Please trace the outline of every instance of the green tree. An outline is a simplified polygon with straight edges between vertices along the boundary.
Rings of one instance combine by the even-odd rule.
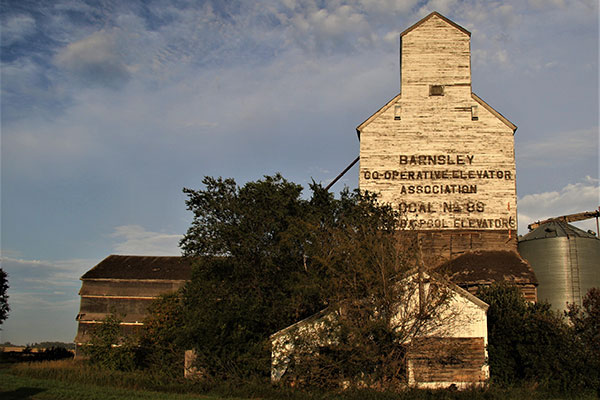
[[[321,338],[305,338],[301,335],[296,338],[294,345],[301,356],[294,357],[294,363],[288,369],[288,379],[306,384],[326,387],[337,386],[341,381],[358,382],[364,385],[391,388],[397,387],[405,378],[405,349],[402,345],[425,328],[425,322],[430,320],[431,312],[447,299],[441,290],[438,296],[432,296],[422,310],[416,310],[401,321],[397,320],[399,303],[407,303],[416,297],[415,287],[401,282],[407,272],[418,264],[416,245],[410,233],[399,231],[397,214],[388,205],[379,205],[372,194],[356,192],[343,192],[339,201],[335,201],[330,206],[332,211],[324,222],[311,230],[309,269],[312,273],[310,281],[317,285],[320,300],[336,312],[335,317],[320,334]],[[315,348],[315,342],[326,343]]]
[[[136,369],[138,365],[137,359],[138,345],[136,338],[122,335],[120,325],[121,320],[115,314],[108,314],[101,323],[97,325],[96,329],[92,331],[90,341],[81,350],[89,357],[89,363],[108,369],[115,370],[130,371]]]
[[[583,359],[581,342],[577,339],[574,329],[568,324],[563,316],[551,309],[551,305],[545,302],[531,303],[526,301],[518,288],[502,283],[481,289],[477,296],[490,305],[488,312],[489,362],[492,381],[504,385],[510,385],[530,382],[553,389],[570,390],[585,387],[587,380],[585,376],[587,368]]]
[[[185,349],[182,345],[181,334],[183,324],[182,301],[180,291],[163,295],[153,302],[148,311],[148,316],[144,322],[144,328],[140,339],[138,366],[152,370],[161,374],[176,377],[181,375]]]
[[[574,338],[580,346],[581,372],[583,383],[587,387],[600,389],[600,288],[591,288],[584,297],[582,303],[582,307],[575,304],[569,304],[567,313],[566,314],[570,321],[574,331]]]
[[[10,309],[8,302],[8,296],[7,291],[9,287],[8,282],[8,277],[1,267],[0,269],[0,326],[5,321],[8,316]]]
[[[205,190],[183,189],[189,197],[186,204],[194,214],[194,221],[181,243],[184,254],[198,258],[192,278],[183,291],[184,325],[189,344],[197,351],[199,363],[207,368],[210,374],[233,376],[255,374],[267,376],[270,354],[267,340],[270,334],[318,310],[325,305],[317,303],[318,295],[310,294],[314,289],[307,281],[308,274],[304,267],[308,220],[318,217],[308,201],[301,198],[302,187],[287,181],[278,174],[240,187],[231,179],[215,179],[207,177],[203,180]]]
[[[397,343],[418,332],[418,324],[406,325],[405,329],[391,328],[390,321],[404,289],[397,281],[416,263],[413,241],[397,231],[397,214],[388,206],[381,206],[374,195],[344,190],[337,200],[319,185],[312,183],[310,200],[302,198],[302,187],[275,175],[240,187],[231,179],[205,177],[203,190],[183,189],[188,196],[187,207],[194,215],[193,223],[181,242],[184,255],[197,258],[192,278],[182,291],[182,323],[185,332],[182,346],[195,349],[199,366],[211,377],[268,376],[270,363],[270,335],[329,306],[345,310],[338,323],[342,327],[339,346],[331,349],[329,362],[320,362],[318,375],[327,379],[337,374],[355,378],[369,362],[374,380],[398,378],[403,362],[403,352],[398,349]],[[429,308],[422,313],[421,320],[427,320],[436,302],[432,301]]]

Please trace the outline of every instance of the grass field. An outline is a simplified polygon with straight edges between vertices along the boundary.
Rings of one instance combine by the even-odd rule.
[[[68,399],[105,400],[129,399],[136,400],[156,400],[160,399],[173,400],[196,399],[219,399],[219,397],[200,395],[168,393],[137,390],[131,390],[106,386],[99,386],[84,384],[76,382],[72,383],[47,379],[42,379],[20,376],[15,376],[7,373],[7,369],[0,372],[0,398],[4,400],[29,399],[42,400],[64,400]]]
[[[231,399],[262,399],[317,400],[335,399],[348,400],[434,400],[441,399],[454,400],[479,399],[484,400],[563,399],[597,399],[596,393],[564,395],[524,387],[508,389],[495,388],[471,390],[462,392],[409,390],[398,393],[385,393],[370,391],[342,392],[305,392],[297,390],[276,388],[268,384],[254,383],[239,385],[203,385],[182,381],[175,381],[141,372],[120,372],[101,370],[73,360],[57,361],[5,365],[0,368],[0,400],[23,399],[45,400],[66,399],[101,400],[108,399],[163,399],[167,400],[202,399],[210,400]]]

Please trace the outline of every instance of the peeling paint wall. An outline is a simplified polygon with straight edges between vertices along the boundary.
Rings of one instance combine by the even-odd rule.
[[[405,32],[401,38],[401,76],[402,92],[357,128],[360,135],[360,168],[359,185],[361,189],[379,193],[382,202],[391,204],[402,213],[401,222],[405,228],[423,231],[466,231],[499,232],[486,243],[496,247],[516,247],[516,233],[517,225],[514,144],[515,126],[471,92],[470,53],[470,34],[437,14],[432,14]]]

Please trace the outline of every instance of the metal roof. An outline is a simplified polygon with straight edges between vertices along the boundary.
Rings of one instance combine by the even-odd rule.
[[[537,280],[533,270],[526,260],[522,259],[519,254],[511,251],[497,251],[480,251],[468,252],[453,259],[441,265],[437,270],[439,273],[447,275],[451,281],[458,285],[469,285],[488,284],[505,281],[518,284],[532,284],[537,285]]]
[[[598,239],[595,235],[584,231],[563,221],[555,220],[543,224],[527,234],[519,238],[519,242],[522,242],[531,240],[551,238],[564,237],[572,237],[591,238]]]
[[[189,280],[191,277],[193,259],[184,257],[148,256],[134,256],[110,255],[95,266],[81,277],[82,280],[91,279],[111,279],[142,280],[146,279],[153,280]]]

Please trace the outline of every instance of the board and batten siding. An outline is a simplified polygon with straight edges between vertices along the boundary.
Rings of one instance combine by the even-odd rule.
[[[361,189],[378,193],[381,203],[388,203],[401,212],[401,222],[403,227],[420,231],[501,231],[506,234],[497,236],[499,242],[505,240],[514,248],[517,224],[514,143],[514,133],[516,127],[471,91],[470,54],[470,33],[435,12],[429,16],[401,34],[401,78],[402,92],[357,128],[360,139],[360,168],[359,185]]]

